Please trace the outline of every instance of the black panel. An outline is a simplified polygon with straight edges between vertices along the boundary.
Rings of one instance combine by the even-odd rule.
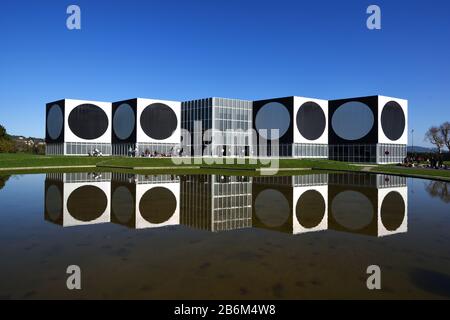
[[[172,192],[166,188],[162,187],[154,187],[145,193],[140,200],[139,205],[139,210],[143,218],[150,223],[155,224],[160,224],[166,222],[174,213],[177,206],[177,202],[176,198]]]
[[[103,191],[99,188],[95,186],[90,185],[86,185],[78,188],[73,191],[70,195],[67,201],[67,207],[68,211],[72,217],[80,221],[86,222],[95,220],[99,218],[103,213],[106,210],[108,202],[107,197]]]
[[[405,115],[402,108],[398,103],[394,101],[389,101],[384,107],[381,114],[381,125],[384,133],[386,137],[393,141],[397,140],[403,135],[405,128]]]
[[[55,104],[59,105],[61,108],[63,115],[63,120],[64,122],[65,114],[65,100],[60,100],[52,102],[46,104],[46,114],[45,118],[46,126],[46,134],[45,139],[46,143],[60,143],[64,142],[64,134],[65,126],[63,122],[63,124],[61,133],[57,139],[52,139],[49,134],[48,130],[47,121],[48,114],[50,110],[51,107]]]
[[[81,139],[90,140],[96,139],[100,137],[107,131],[109,122],[106,113],[99,107],[95,105],[91,104],[81,104],[73,109],[70,113],[68,120],[69,127],[74,134]]]
[[[147,106],[143,111],[140,118],[140,123],[142,129],[146,135],[153,139],[159,140],[163,140],[169,138],[177,128],[178,122],[175,112],[171,108],[165,104],[161,103],[154,103]]]
[[[44,210],[44,214],[45,220],[49,221],[49,222],[61,225],[63,224],[63,183],[60,181],[50,179],[46,179],[45,184],[45,198],[44,203],[45,207]]]
[[[112,122],[113,120],[111,133],[112,137],[112,143],[136,143],[137,121],[137,99],[128,99],[130,100],[126,100],[115,102],[112,105]],[[131,106],[132,110],[134,111],[135,117],[135,125],[133,131],[129,137],[127,139],[123,140],[116,136],[114,129],[114,117],[116,112],[120,105],[125,104],[125,103]]]
[[[111,183],[111,222],[114,223],[126,226],[130,228],[134,228],[136,218],[135,213],[136,203],[135,205],[136,193],[136,184],[113,180]]]
[[[377,204],[378,190],[374,187],[360,187],[351,185],[339,184],[329,184],[328,189],[328,225],[329,229],[339,231],[376,236],[377,234]],[[338,205],[339,210],[335,210]],[[360,203],[361,199],[364,202]],[[344,212],[344,217],[341,216]],[[341,215],[339,218],[339,212]]]
[[[324,113],[321,107],[317,103],[309,101],[301,105],[297,113],[296,120],[297,126],[301,135],[305,138],[309,140],[315,140],[321,137],[325,129],[326,125],[326,118]]]
[[[293,205],[293,189],[291,185],[291,178],[287,184],[285,180],[286,177],[271,177],[271,179],[266,181],[264,178],[254,178],[252,185],[252,223],[253,227],[283,232],[292,233],[293,223],[292,211]]]
[[[328,118],[329,122],[329,144],[370,144],[378,142],[378,129],[377,120],[378,100],[378,96],[370,96],[368,97],[363,97],[329,101],[329,114]],[[363,137],[359,139],[355,140],[349,140],[343,139],[335,133],[333,129],[332,122],[333,116],[339,107],[348,102],[352,102],[353,101],[360,102],[367,105],[373,113],[374,119],[374,124],[371,130]],[[353,119],[349,118],[348,120],[350,124]]]
[[[293,123],[294,119],[293,110],[293,105],[294,97],[285,97],[283,98],[279,98],[263,100],[255,101],[253,103],[253,129],[256,130],[255,121],[258,112],[262,107],[268,103],[272,102],[276,102],[280,103],[285,106],[290,116],[291,121],[290,125],[288,129],[284,135],[280,137],[279,141],[278,141],[280,145],[283,144],[293,144]],[[271,140],[267,141],[267,145],[270,151],[271,144]],[[257,140],[258,138],[258,154],[259,152],[259,143],[261,138],[258,134]],[[278,154],[281,155],[281,149]]]

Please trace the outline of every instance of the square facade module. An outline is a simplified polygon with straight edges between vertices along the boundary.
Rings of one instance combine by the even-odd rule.
[[[293,96],[289,97],[260,100],[253,102],[253,127],[258,134],[258,152],[260,156],[273,156],[277,154],[281,157],[316,158],[328,158],[328,101],[311,98]],[[278,150],[273,145],[273,140],[278,140]]]
[[[46,154],[59,155],[88,155],[96,150],[100,152],[104,155],[111,155],[111,103],[85,100],[64,99],[46,104]]]
[[[112,103],[112,116],[113,120],[112,129],[112,153],[115,155],[131,155],[140,156],[177,155],[181,137],[181,103],[176,101],[135,98]]]
[[[335,100],[329,100],[329,121],[330,125],[329,132],[329,159],[350,162],[393,163],[402,162],[407,153],[408,125],[408,104],[407,100],[383,96],[370,96],[364,97]]]

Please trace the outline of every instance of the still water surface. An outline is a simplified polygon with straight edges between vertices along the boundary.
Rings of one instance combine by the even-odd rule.
[[[57,174],[0,177],[0,299],[85,298],[254,299],[349,298],[450,298],[450,184],[440,182],[383,175],[354,174],[315,174],[281,177],[260,177],[201,175],[155,175],[151,176],[108,173],[63,173]],[[82,290],[69,291],[66,287],[66,268],[70,265],[79,265],[82,273]],[[366,286],[368,265],[378,265],[381,269],[381,290],[368,290]]]

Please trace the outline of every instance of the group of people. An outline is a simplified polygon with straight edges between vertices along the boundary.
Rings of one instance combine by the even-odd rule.
[[[427,168],[438,169],[448,169],[448,167],[444,162],[443,156],[441,155],[433,156],[429,157],[421,156],[416,156],[412,155],[414,156],[409,156],[404,159],[403,166],[411,167],[415,167],[419,166]]]
[[[96,148],[93,151],[89,152],[88,151],[88,156],[92,156],[96,157],[103,156],[102,152]]]
[[[133,157],[138,157],[136,156],[145,157],[171,157],[175,155],[174,148],[171,148],[169,152],[163,153],[165,152],[152,151],[152,152],[148,149],[147,149],[139,154],[139,151],[137,147],[133,149],[131,146],[128,151],[128,156]]]

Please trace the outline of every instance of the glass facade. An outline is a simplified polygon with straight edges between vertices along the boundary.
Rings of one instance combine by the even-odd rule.
[[[378,163],[402,163],[406,155],[406,145],[386,144],[353,144],[347,145],[341,144],[343,145],[329,145],[329,159],[332,160],[351,162]]]
[[[196,151],[200,151],[203,155],[220,156],[250,156],[251,150],[251,135],[249,130],[252,128],[252,102],[243,100],[220,98],[210,98],[204,99],[182,102],[182,128],[188,130],[191,134],[191,142],[183,144],[191,150],[191,156]],[[203,137],[206,130],[211,130],[210,142],[202,140],[210,140]],[[201,127],[194,126],[196,121],[201,122]]]
[[[294,144],[293,147],[293,152],[292,156],[294,157],[305,158],[328,158],[328,145],[324,144]]]
[[[111,155],[112,153],[112,148],[111,144],[107,143],[96,143],[76,142],[69,142],[65,143],[65,155],[86,155],[86,156],[93,153],[96,148],[99,151],[104,155]]]
[[[197,176],[188,176],[181,181],[181,215],[180,219],[181,223],[196,228],[215,232],[250,227],[252,226],[252,214],[251,210],[252,200],[252,177],[246,177],[227,176],[209,175],[199,175]]]

